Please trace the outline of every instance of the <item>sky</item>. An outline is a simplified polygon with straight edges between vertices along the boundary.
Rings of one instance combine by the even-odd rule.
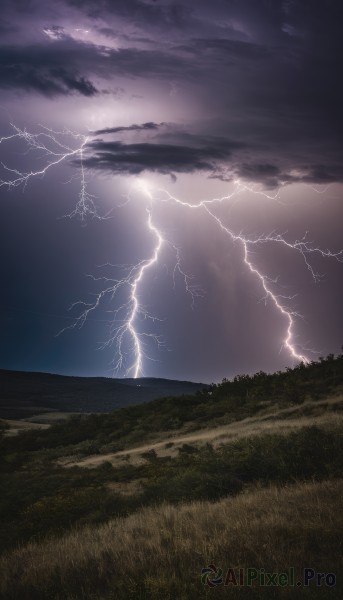
[[[214,382],[243,373],[271,372],[340,351],[343,341],[343,239],[342,84],[343,42],[341,31],[343,8],[340,0],[187,0],[55,0],[3,0],[0,27],[0,368],[89,376],[144,376]]]

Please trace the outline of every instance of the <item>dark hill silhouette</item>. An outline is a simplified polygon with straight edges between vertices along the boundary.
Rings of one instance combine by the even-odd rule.
[[[7,418],[12,419],[29,417],[44,412],[56,410],[66,412],[109,412],[117,408],[138,404],[166,396],[179,396],[185,394],[192,394],[206,387],[206,384],[155,378],[121,379],[98,377],[75,377],[43,373],[0,370],[0,418]]]

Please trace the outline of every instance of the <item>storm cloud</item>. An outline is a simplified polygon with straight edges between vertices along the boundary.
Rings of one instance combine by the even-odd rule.
[[[138,286],[143,305],[157,315],[158,325],[175,350],[149,367],[152,375],[212,380],[240,372],[281,368],[292,362],[285,349],[278,353],[288,322],[272,305],[259,302],[265,291],[244,262],[242,245],[217,227],[219,217],[235,232],[245,231],[254,240],[267,231],[286,232],[287,241],[302,240],[307,230],[314,245],[339,251],[342,241],[343,107],[343,2],[339,0],[132,0],[3,0],[0,49],[1,137],[0,145],[1,177],[7,181],[26,173],[24,201],[21,186],[2,185],[1,222],[7,224],[1,237],[0,270],[4,285],[3,304],[16,309],[3,319],[1,365],[85,374],[105,374],[104,359],[90,351],[101,338],[95,312],[91,339],[72,337],[55,339],[55,321],[38,314],[60,315],[61,327],[70,322],[70,314],[63,309],[78,298],[87,301],[102,278],[84,281],[82,273],[97,273],[95,265],[108,265],[104,278],[117,277],[108,264],[135,264],[150,257],[156,235],[146,221],[147,209],[166,242],[161,251],[162,261],[146,271],[147,285]],[[295,344],[304,339],[324,353],[338,350],[342,342],[342,274],[340,261],[325,262],[320,256],[315,267],[323,276],[315,286],[302,254],[277,241],[250,249],[252,263],[262,271],[288,307],[306,318],[297,320]],[[193,274],[189,281],[207,290],[203,303],[190,314],[185,272]],[[189,211],[186,203],[214,197],[227,200],[213,205],[213,214],[201,209]],[[83,210],[89,215],[109,215],[111,219],[84,219],[82,229],[77,221],[57,219],[63,214],[80,216]],[[160,356],[147,339],[148,352],[154,359]],[[142,193],[142,179],[147,190],[159,189],[156,196]],[[175,267],[175,251],[179,252],[181,270]],[[25,320],[26,329],[17,315],[35,314]],[[108,322],[107,305],[99,318]],[[185,201],[168,204],[168,197]],[[38,168],[38,177],[29,175]]]
[[[102,129],[95,131],[89,132],[93,135],[108,135],[118,133],[133,131],[137,132],[138,131],[157,131],[163,124],[159,124],[151,122],[148,122],[141,125],[133,124],[128,126],[116,127]]]
[[[264,183],[267,187],[297,180],[292,171],[302,172],[301,181],[342,181],[342,89],[343,45],[340,27],[343,10],[340,2],[332,0],[324,6],[322,2],[282,0],[254,2],[250,0],[225,2],[221,0],[189,2],[186,6],[172,0],[161,3],[145,0],[108,2],[70,0],[56,4],[60,22],[43,23],[39,38],[30,25],[27,7],[20,2],[10,3],[4,29],[9,32],[15,27],[17,43],[9,44],[6,34],[0,52],[0,87],[9,91],[23,90],[53,98],[78,94],[87,97],[115,94],[119,84],[121,89],[141,81],[142,92],[157,84],[171,86],[170,99],[187,91],[187,103],[194,103],[196,116],[194,123],[183,123],[183,130],[200,139],[211,136],[235,142],[245,152],[223,152],[223,147],[185,147],[176,139],[172,148],[165,149],[162,138],[152,148],[150,139],[142,149],[123,147],[124,159],[119,158],[116,148],[92,146],[95,155],[86,161],[93,168],[112,169],[113,173],[122,171],[137,172],[146,169],[163,173],[168,171],[185,172],[201,169],[216,170],[219,177],[225,180],[225,170]],[[136,125],[116,123],[99,129],[96,133],[103,135],[139,131]],[[30,7],[33,12],[42,6],[42,15],[52,19],[49,8],[35,0]],[[139,128],[141,135],[151,132],[153,127],[147,123]],[[84,29],[70,25],[83,17]],[[82,40],[78,31],[85,31]]]
[[[187,173],[203,170],[212,172],[216,167],[216,162],[225,160],[229,158],[236,144],[228,141],[213,141],[212,145],[206,145],[199,147],[184,145],[156,143],[140,143],[126,144],[117,141],[109,142],[101,140],[95,140],[88,143],[86,149],[87,153],[82,161],[86,168],[100,170],[117,174],[138,174],[144,171],[158,172],[162,174]]]
[[[75,61],[75,57],[77,44],[66,42],[64,39],[55,46],[34,45],[24,48],[12,46],[3,46],[0,50],[0,88],[17,90],[34,91],[47,96],[66,95],[73,93],[78,93],[85,96],[92,96],[98,93],[97,89],[87,77],[79,72],[80,60],[80,53]]]

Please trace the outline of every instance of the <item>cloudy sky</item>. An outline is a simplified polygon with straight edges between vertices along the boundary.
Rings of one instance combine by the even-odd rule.
[[[141,375],[212,382],[244,372],[271,371],[294,365],[301,356],[310,360],[340,350],[343,342],[343,255],[338,254],[343,246],[342,82],[343,44],[341,30],[343,11],[341,0],[191,0],[55,0],[3,0],[0,27],[0,161],[0,280],[0,367],[93,376],[113,374],[113,365],[119,365],[118,375]],[[91,308],[84,323],[81,312]]]

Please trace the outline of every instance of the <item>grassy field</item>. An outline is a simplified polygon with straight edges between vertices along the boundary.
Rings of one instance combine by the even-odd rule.
[[[305,483],[248,491],[234,498],[225,498],[218,502],[196,502],[175,507],[167,504],[143,509],[126,518],[115,519],[99,527],[84,527],[61,538],[48,540],[40,544],[31,544],[4,555],[0,564],[3,575],[0,581],[1,597],[10,600],[74,599],[123,600],[196,600],[203,598],[342,598],[343,588],[339,576],[342,572],[341,540],[343,526],[341,500],[343,493],[343,480]],[[264,569],[269,573],[289,571],[290,567],[295,567],[295,583],[303,580],[304,568],[312,568],[315,572],[334,573],[339,577],[336,587],[321,586],[317,588],[313,580],[308,587],[272,587],[221,585],[213,589],[201,582],[201,569],[211,564],[222,569],[224,576],[229,568],[249,568]]]
[[[147,444],[135,446],[131,448],[117,452],[104,454],[100,453],[79,458],[74,455],[64,457],[58,462],[67,467],[77,466],[86,467],[95,467],[109,461],[113,466],[118,466],[124,462],[136,465],[146,462],[145,453],[154,451],[158,457],[176,457],[185,445],[192,444],[194,448],[200,448],[209,443],[216,449],[237,440],[258,435],[273,434],[286,435],[291,432],[306,427],[322,427],[328,430],[342,428],[343,420],[343,395],[339,394],[321,401],[308,401],[298,406],[294,406],[290,408],[278,409],[274,407],[258,411],[254,417],[250,417],[224,425],[195,431],[188,433],[181,431],[160,433]]]
[[[24,420],[6,420],[8,419],[2,421],[6,428],[4,435],[7,437],[10,437],[18,435],[20,433],[27,431],[46,429],[49,428],[50,424],[35,423]]]
[[[341,355],[272,375],[239,376],[191,396],[170,397],[104,414],[75,415],[54,424],[54,417],[43,424],[18,422],[16,436],[5,421],[0,422],[0,550],[2,554],[0,597],[9,600],[80,600],[154,599],[169,600],[224,597],[239,598],[338,598],[343,597],[341,588],[342,524],[341,509],[343,461],[343,359]],[[301,578],[305,567],[320,573],[337,573],[337,585],[292,587],[225,586],[223,582],[214,589],[201,580],[201,569],[214,564],[204,578],[212,582],[214,570],[222,569],[224,579],[228,568],[264,568],[268,573],[295,568],[296,577]]]

